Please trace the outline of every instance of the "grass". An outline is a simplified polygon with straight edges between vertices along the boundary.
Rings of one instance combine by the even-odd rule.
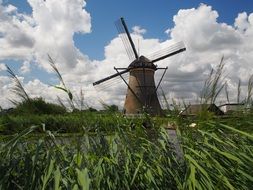
[[[18,96],[22,101],[26,101],[28,102],[30,101],[30,97],[29,96],[25,90],[22,84],[18,78],[9,66],[6,65],[7,71],[10,77],[14,83],[14,85],[12,89],[12,92]],[[14,105],[18,105],[19,102],[16,100],[10,100]]]
[[[199,121],[195,128],[188,127],[191,121],[183,120],[177,131],[181,148],[183,152],[183,158],[179,158],[169,139],[168,133],[159,124],[149,129],[144,130],[142,126],[137,124],[135,130],[130,127],[131,123],[124,118],[110,115],[107,119],[113,120],[110,124],[100,123],[96,128],[102,128],[91,134],[88,130],[78,135],[74,134],[70,137],[56,137],[58,134],[40,126],[34,126],[26,129],[8,139],[2,140],[0,152],[1,156],[0,189],[123,189],[221,189],[249,189],[253,184],[253,134],[249,133],[217,121]],[[111,134],[102,129],[112,125]],[[40,130],[40,136],[31,135]]]
[[[138,118],[131,118],[131,119],[123,117],[120,113],[102,113],[92,112],[86,111],[88,112],[67,113],[59,115],[45,115],[32,114],[20,115],[6,115],[0,116],[0,134],[14,134],[20,132],[25,129],[33,125],[45,125],[45,127],[53,132],[62,133],[80,133],[88,131],[94,133],[100,131],[105,133],[109,133],[114,132],[115,128],[120,124],[122,129],[126,129],[130,128],[141,127],[146,120],[146,117]],[[168,121],[168,119],[164,118],[150,118],[154,126],[159,126]],[[41,132],[40,130],[37,130],[37,134]]]
[[[213,104],[215,103],[218,96],[226,85],[226,84],[223,77],[225,63],[224,61],[224,57],[222,57],[220,61],[220,62],[216,68],[211,70],[209,75],[205,81],[204,86],[201,93],[201,103],[204,104]],[[226,95],[227,97],[229,96],[227,95]],[[226,90],[227,92],[227,87]]]

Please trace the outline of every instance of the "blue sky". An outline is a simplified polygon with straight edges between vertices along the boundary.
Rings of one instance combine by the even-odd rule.
[[[126,0],[128,1],[116,0],[103,1],[93,0],[89,0],[87,4],[87,10],[91,13],[93,20],[92,18],[93,33],[86,36],[79,36],[76,38],[81,37],[77,42],[78,46],[82,47],[82,44],[94,44],[94,48],[84,47],[83,48],[91,58],[97,58],[98,53],[99,54],[98,58],[101,59],[103,55],[103,48],[117,33],[113,22],[123,16],[126,20],[129,27],[136,25],[139,25],[148,31],[145,35],[146,37],[157,38],[164,40],[168,37],[164,32],[168,27],[172,27],[174,23],[172,21],[174,16],[179,9],[186,9],[196,7],[198,7],[200,3],[204,3],[210,5],[221,14],[219,16],[219,21],[233,24],[234,20],[238,13],[244,11],[249,12],[253,10],[253,1],[247,0],[246,1],[216,0],[203,1],[197,0],[176,0],[172,1],[168,0],[158,0],[154,1],[148,0]],[[96,48],[99,48],[100,52],[96,52]]]
[[[253,1],[251,0],[234,1],[228,0],[176,0],[172,1],[168,0],[155,0],[157,1],[145,0],[109,0],[105,1],[97,0],[88,0],[87,3],[86,10],[91,14],[92,32],[89,34],[75,34],[74,38],[76,46],[82,51],[86,53],[91,59],[96,59],[100,60],[104,58],[104,48],[110,41],[113,38],[117,35],[117,31],[114,25],[114,21],[121,17],[124,17],[127,23],[130,28],[135,25],[139,25],[148,31],[144,36],[148,38],[158,38],[162,40],[166,39],[167,35],[163,32],[169,27],[173,27],[173,16],[181,9],[196,8],[202,3],[209,5],[219,12],[219,16],[218,21],[230,24],[233,24],[235,17],[241,12],[252,12],[253,8]],[[20,12],[24,12],[29,14],[33,11],[26,0],[3,0],[4,4],[12,4],[17,7]]]
[[[165,76],[163,87],[166,91],[167,97],[192,101],[198,97],[205,75],[219,60],[223,54],[227,65],[227,80],[232,98],[235,93],[238,79],[241,79],[246,90],[247,80],[252,73],[253,37],[253,0],[234,1],[226,0],[182,0],[178,1],[162,0],[153,1],[149,0],[109,0],[105,1],[87,0],[85,6],[81,0],[0,0],[0,56],[0,93],[2,106],[10,105],[4,100],[10,95],[7,91],[11,86],[11,82],[7,80],[3,64],[9,64],[21,78],[27,91],[33,96],[43,96],[46,100],[54,101],[59,93],[52,90],[49,84],[57,84],[57,80],[50,70],[47,58],[47,53],[53,56],[59,69],[62,73],[64,78],[74,91],[85,89],[88,103],[97,105],[100,97],[107,103],[123,105],[125,93],[123,86],[99,92],[93,88],[92,82],[114,73],[113,66],[119,66],[126,67],[129,62],[121,41],[118,36],[114,21],[124,16],[134,41],[139,41],[144,52],[153,52],[168,46],[174,42],[183,41],[187,47],[187,52],[165,60],[159,64],[163,66],[169,66],[168,72]],[[138,26],[141,31],[132,31],[133,26]]]

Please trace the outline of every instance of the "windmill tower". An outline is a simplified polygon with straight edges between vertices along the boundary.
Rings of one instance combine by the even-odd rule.
[[[95,86],[119,76],[124,82],[127,86],[127,92],[125,100],[124,108],[124,112],[126,115],[133,114],[138,114],[144,112],[146,112],[152,115],[161,115],[161,107],[157,95],[157,90],[166,72],[167,68],[158,68],[154,63],[166,58],[187,50],[182,42],[177,43],[165,49],[155,53],[151,60],[143,56],[139,56],[137,52],[134,44],[127,27],[125,22],[123,18],[120,18],[116,23],[117,28],[120,36],[124,44],[127,53],[130,60],[133,60],[127,68],[115,68],[116,73],[112,75],[100,80],[93,83],[93,86]],[[155,72],[159,69],[165,70],[164,71],[161,78],[159,82],[156,87],[154,77]],[[121,76],[126,73],[129,73],[129,80],[128,82]]]

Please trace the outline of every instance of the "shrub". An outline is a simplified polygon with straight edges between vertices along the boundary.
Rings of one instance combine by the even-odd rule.
[[[45,102],[42,98],[36,98],[32,99],[26,100],[17,105],[12,112],[14,114],[61,114],[66,113],[66,109],[56,104],[50,103]]]

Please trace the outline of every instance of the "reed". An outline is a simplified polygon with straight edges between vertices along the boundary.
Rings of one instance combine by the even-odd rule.
[[[76,109],[74,103],[73,99],[73,95],[70,89],[68,88],[67,87],[60,72],[59,71],[55,63],[55,62],[49,54],[48,55],[48,60],[50,64],[50,65],[55,72],[60,82],[60,84],[63,86],[58,85],[54,85],[55,88],[65,92],[68,96],[68,97],[67,101],[73,111],[74,110]],[[66,108],[66,106],[64,106],[63,102],[60,97],[58,97],[59,103]]]
[[[228,103],[230,103],[229,94],[228,88],[228,84],[226,82],[225,84],[225,88],[224,86],[225,91],[226,99]]]
[[[215,70],[213,68],[211,71],[209,75],[205,81],[203,89],[201,93],[201,103],[204,104],[214,104],[218,96],[224,87],[226,83],[224,83],[223,72],[225,63],[224,62],[224,57],[222,57],[219,64],[218,65]]]
[[[24,88],[22,84],[16,75],[8,65],[5,65],[7,69],[7,71],[9,75],[13,81],[14,82],[14,86],[12,87],[11,91],[19,97],[23,101],[29,102],[30,100],[30,98],[28,94]],[[19,102],[16,100],[10,100],[14,105],[18,105]]]
[[[123,123],[119,121],[112,134],[107,134],[99,130],[94,134],[85,133],[67,138],[61,137],[55,137],[58,135],[47,130],[45,126],[33,126],[12,137],[4,143],[1,143],[0,156],[0,185],[1,189],[249,189],[253,184],[253,178],[252,174],[253,166],[253,152],[252,150],[253,138],[252,134],[239,130],[225,124],[213,122],[208,122],[204,121],[198,124],[197,128],[189,128],[187,122],[183,123],[177,128],[177,132],[179,145],[182,149],[182,157],[178,157],[178,153],[172,143],[171,138],[165,129],[156,126],[155,130],[144,130],[139,125],[135,130],[123,129]],[[43,135],[33,137],[33,133],[38,129],[42,130]]]
[[[237,102],[239,105],[240,101],[241,89],[241,81],[239,78],[238,82],[237,91]]]
[[[248,90],[247,94],[246,103],[249,107],[250,106],[252,105],[252,96],[253,90],[252,92],[253,86],[253,75],[251,75],[248,81]]]

